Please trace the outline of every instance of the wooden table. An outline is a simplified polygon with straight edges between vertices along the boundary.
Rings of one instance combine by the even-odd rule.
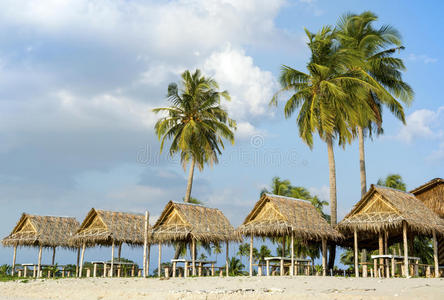
[[[93,267],[93,277],[97,277],[97,266],[99,265],[103,265],[103,277],[107,277],[107,270],[111,270],[111,262],[109,261],[92,261]],[[121,267],[124,266],[130,266],[131,268],[131,276],[134,277],[135,275],[135,268],[136,264],[135,263],[119,261],[114,261],[112,266],[116,266],[117,272],[117,277],[120,277],[121,273]],[[109,269],[108,267],[109,264]]]
[[[171,261],[173,269],[172,272],[172,276],[176,278],[176,272],[177,264],[179,263],[183,263],[184,265],[184,277],[188,277],[189,275],[189,268],[192,267],[193,260],[182,259],[172,259]],[[205,265],[211,265],[211,275],[215,277],[215,265],[216,261],[211,261],[195,260],[195,262],[198,268],[198,276],[202,276],[202,269],[205,268]]]
[[[401,265],[404,260],[404,256],[385,254],[387,255],[371,255],[371,259],[373,259],[374,269],[374,277],[380,277],[378,270],[380,270],[380,265],[378,269],[378,260],[382,258],[384,262],[382,266],[383,268],[385,264],[386,270],[386,277],[390,277],[390,274],[393,277],[395,276],[396,262],[396,261],[400,261]],[[408,257],[408,261],[409,260],[413,261],[414,269],[414,273],[417,277],[418,273],[418,264],[421,258],[417,257]],[[389,266],[388,261],[389,259],[391,262],[391,266]],[[390,269],[391,269],[391,273],[390,273]]]
[[[270,262],[277,261],[280,263],[280,275],[283,276],[284,274],[284,268],[285,262],[287,262],[287,266],[289,261],[291,265],[291,258],[285,257],[281,257],[277,256],[279,257],[265,257],[264,259],[266,263],[266,276],[270,275],[269,271],[270,267]],[[308,259],[294,258],[295,266],[299,265],[303,265],[309,268],[305,270],[309,271],[311,264],[312,260]],[[292,273],[296,275],[297,275],[297,272]]]

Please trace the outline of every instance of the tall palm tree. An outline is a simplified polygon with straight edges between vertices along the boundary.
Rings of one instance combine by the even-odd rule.
[[[323,27],[318,33],[313,34],[306,30],[309,41],[308,45],[312,53],[311,58],[307,66],[308,73],[301,72],[288,66],[283,66],[280,78],[282,88],[280,92],[289,92],[293,93],[286,103],[284,109],[285,117],[289,117],[298,109],[297,123],[299,130],[299,135],[306,144],[311,148],[313,147],[313,133],[317,133],[327,145],[329,165],[330,203],[331,217],[331,224],[336,226],[337,220],[336,173],[333,145],[336,140],[341,146],[351,142],[353,135],[351,129],[359,120],[355,109],[356,103],[351,102],[350,99],[362,100],[362,107],[368,107],[363,100],[366,94],[366,89],[375,89],[372,85],[361,79],[358,71],[353,70],[348,66],[359,64],[359,57],[352,51],[345,51],[338,48],[335,33],[330,27]],[[334,264],[335,246],[330,246],[330,254],[329,267],[332,268]],[[270,104],[277,104],[278,93],[273,98]]]
[[[360,112],[357,126],[356,126],[359,143],[360,168],[361,186],[361,197],[366,193],[366,182],[364,137],[366,132],[370,137],[374,128],[377,134],[382,133],[382,106],[386,106],[395,116],[405,124],[405,117],[403,107],[396,97],[406,104],[410,103],[413,97],[413,92],[410,86],[402,80],[402,76],[401,71],[405,71],[405,67],[401,59],[392,56],[398,50],[403,49],[399,32],[394,28],[385,24],[378,29],[373,28],[373,24],[378,18],[374,13],[367,11],[359,15],[353,14],[347,14],[340,18],[337,26],[338,30],[337,34],[342,48],[348,50],[353,51],[359,55],[361,60],[357,66],[352,66],[353,69],[362,71],[364,79],[380,89],[376,92],[371,90],[368,90],[367,101],[372,110],[371,116],[366,110]],[[359,111],[361,106],[357,106]]]
[[[397,174],[388,174],[385,179],[380,178],[377,182],[377,185],[384,186],[396,189],[403,191],[406,191],[406,184],[404,183],[402,178],[401,175]]]
[[[231,100],[227,91],[218,92],[218,84],[213,79],[204,77],[201,73],[198,69],[193,73],[187,70],[182,75],[182,85],[181,90],[175,83],[171,83],[168,87],[168,99],[171,103],[171,106],[152,110],[157,113],[162,112],[167,115],[159,119],[155,125],[155,131],[161,141],[160,149],[163,150],[165,140],[171,139],[171,143],[169,151],[171,157],[180,151],[181,161],[185,169],[187,163],[191,161],[185,198],[184,202],[189,202],[192,186],[195,164],[201,171],[206,163],[211,165],[218,162],[218,156],[224,147],[223,139],[228,139],[233,145],[234,141],[234,135],[232,129],[236,128],[236,122],[229,118],[227,113],[220,105],[222,99]]]
[[[291,196],[289,195],[291,188],[291,184],[289,180],[281,180],[281,178],[277,176],[276,176],[272,178],[271,191],[266,188],[262,189],[261,194],[261,196],[266,193],[269,193],[277,195],[286,196]]]

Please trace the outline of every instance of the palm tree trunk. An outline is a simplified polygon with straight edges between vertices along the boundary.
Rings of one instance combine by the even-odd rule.
[[[193,178],[194,172],[195,163],[195,159],[193,158],[191,162],[188,179],[187,188],[185,197],[184,202],[188,203],[190,200],[191,193],[192,187]]]
[[[361,198],[365,195],[366,191],[366,174],[365,165],[364,138],[363,128],[358,126],[359,151],[360,168],[361,188]]]
[[[331,224],[334,227],[337,223],[337,205],[336,182],[336,175],[334,154],[332,137],[328,136],[326,139],[328,154],[329,168],[330,202]],[[334,242],[329,243],[329,252],[330,252],[328,264],[328,269],[333,269],[335,260],[336,246]]]

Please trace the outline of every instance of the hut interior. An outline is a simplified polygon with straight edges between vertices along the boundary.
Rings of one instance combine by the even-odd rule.
[[[436,213],[442,219],[444,219],[444,179],[440,178],[436,178],[416,188],[409,192],[416,196],[420,200],[428,207]],[[438,241],[438,249],[439,247],[438,257],[439,265],[444,265],[444,238],[439,236]]]
[[[169,201],[152,229],[153,239],[159,243],[159,259],[161,255],[161,244],[170,244],[176,242],[182,242],[191,243],[192,269],[192,274],[196,276],[196,242],[215,243],[226,242],[226,274],[228,277],[228,246],[230,241],[241,241],[240,237],[234,228],[220,210],[199,205],[186,203],[178,203]],[[175,268],[173,263],[173,276],[176,275]],[[159,277],[160,275],[160,258],[159,260]]]
[[[340,239],[341,235],[333,228],[327,222],[309,201],[282,196],[269,194],[264,194],[255,205],[242,224],[238,229],[240,233],[246,236],[250,236],[250,277],[253,273],[252,259],[253,239],[254,236],[268,237],[282,237],[284,242],[286,237],[290,236],[291,240],[290,244],[291,248],[290,252],[291,260],[290,275],[294,275],[294,239],[295,237],[305,241],[321,241],[322,245],[323,261],[323,275],[326,275],[326,255],[327,241]],[[281,275],[284,269],[281,266]]]
[[[119,246],[117,256],[120,263],[121,249],[123,243],[133,246],[140,246],[144,245],[145,237],[145,216],[141,214],[128,213],[99,210],[92,208],[89,212],[71,240],[77,247],[81,247],[81,252],[79,276],[82,274],[84,257],[86,247],[93,247],[97,245],[104,246],[111,246],[111,263],[109,271],[109,276],[113,277],[114,269],[115,246]]]
[[[73,244],[71,243],[70,239],[79,226],[79,222],[75,218],[71,217],[43,216],[34,215],[23,213],[17,224],[9,235],[2,240],[3,246],[7,246],[14,247],[12,270],[12,275],[14,275],[16,262],[17,247],[21,246],[30,247],[39,247],[39,252],[36,275],[38,278],[41,274],[41,270],[42,248],[50,248],[53,250],[52,261],[53,266],[55,263],[56,247],[69,248],[73,248]]]
[[[357,258],[358,248],[365,249],[379,249],[379,255],[391,255],[386,251],[391,244],[401,241],[403,241],[404,273],[407,277],[409,273],[409,257],[413,254],[408,251],[409,240],[411,243],[414,236],[419,235],[432,236],[435,242],[438,235],[444,235],[444,223],[439,217],[412,194],[387,187],[372,186],[360,201],[356,204],[348,215],[338,224],[338,228],[344,236],[343,244],[347,246],[353,245],[355,249],[355,270],[357,277],[359,274],[359,267]],[[382,276],[389,275],[387,269],[380,266]],[[437,258],[435,256],[435,270],[438,270]],[[437,252],[437,245],[434,241],[434,251]],[[386,264],[382,258],[379,264]],[[439,272],[435,272],[436,276]]]

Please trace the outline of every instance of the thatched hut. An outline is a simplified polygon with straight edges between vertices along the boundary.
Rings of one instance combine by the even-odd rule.
[[[416,188],[409,192],[416,196],[420,200],[429,208],[433,211],[442,219],[444,219],[444,179],[440,178],[436,178]],[[440,237],[438,240],[438,246],[439,250],[438,257],[438,261],[440,265],[444,265],[444,238]]]
[[[340,234],[333,228],[328,223],[309,201],[288,197],[270,194],[264,194],[256,204],[243,223],[238,229],[240,233],[246,236],[250,236],[250,275],[252,275],[252,263],[253,241],[253,236],[272,237],[283,237],[283,245],[285,242],[285,237],[291,236],[291,262],[290,275],[294,275],[294,251],[293,246],[295,237],[299,238],[306,241],[322,241],[322,247],[324,275],[326,271],[326,249],[328,240],[336,240],[340,238]]]
[[[358,247],[358,233],[361,241],[365,248],[370,248],[375,247],[369,241],[374,241],[377,235],[379,242],[379,248],[380,254],[384,254],[384,248],[387,249],[388,237],[395,242],[401,235],[404,246],[404,258],[405,274],[408,275],[408,245],[407,236],[416,234],[421,235],[433,236],[435,252],[437,247],[436,242],[436,234],[444,234],[444,223],[439,217],[412,194],[391,188],[376,186],[372,185],[370,189],[345,217],[338,225],[339,230],[347,237],[353,236],[353,242],[355,250],[355,269],[358,273],[358,259],[357,255]]]
[[[241,239],[239,235],[221,211],[217,209],[194,204],[184,203],[180,203],[169,201],[152,229],[153,239],[159,243],[159,270],[160,272],[161,243],[170,243],[182,241],[187,243],[191,242],[192,256],[192,269],[193,275],[196,275],[196,266],[195,268],[196,253],[195,249],[196,241],[200,241],[210,243],[226,242],[226,272],[228,276],[228,243],[231,241],[240,241]]]
[[[39,247],[38,268],[37,276],[40,276],[41,261],[42,255],[42,248],[53,248],[52,265],[55,263],[55,259],[56,247],[73,248],[73,244],[71,243],[70,239],[79,226],[79,222],[75,218],[71,217],[43,216],[34,215],[23,213],[17,224],[9,235],[2,240],[3,246],[7,246],[14,247],[12,271],[14,273],[16,258],[17,246]]]
[[[93,247],[97,245],[104,246],[111,246],[111,265],[110,274],[113,275],[114,255],[114,248],[116,244],[119,246],[118,257],[120,260],[121,252],[121,247],[123,243],[133,246],[140,246],[144,245],[145,236],[144,232],[145,224],[145,216],[141,214],[128,213],[99,210],[92,208],[87,215],[78,229],[72,237],[71,242],[82,247],[80,270],[79,274],[82,274],[85,247]]]

